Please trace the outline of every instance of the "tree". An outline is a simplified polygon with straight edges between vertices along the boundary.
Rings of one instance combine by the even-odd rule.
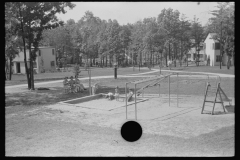
[[[116,20],[112,20],[114,21],[109,21],[108,26],[107,24],[106,32],[105,32],[107,36],[107,49],[109,54],[110,60],[110,67],[112,67],[113,60],[113,56],[115,56],[115,57],[119,55],[121,51],[121,44],[119,34],[120,30],[120,26]]]
[[[200,43],[203,41],[204,37],[204,32],[203,28],[199,22],[198,21],[198,17],[197,19],[194,15],[194,19],[191,26],[191,35],[194,40],[194,47],[195,47],[198,54],[197,53],[196,63],[197,61],[196,65],[199,66],[199,59]]]
[[[142,21],[138,21],[132,25],[131,33],[130,38],[130,40],[128,44],[128,50],[134,53],[135,54],[139,53],[138,57],[140,65],[142,65],[143,60],[146,61],[145,57],[144,59],[145,52],[144,48],[145,48],[143,40],[144,35],[146,34],[145,27],[145,26]],[[125,54],[126,58],[129,59],[130,55]]]
[[[144,37],[143,36],[144,47],[145,45],[145,50],[149,52],[150,54],[150,58],[149,62],[152,67],[153,63],[153,53],[155,50],[156,38],[158,30],[158,27],[156,22],[156,18],[147,18],[143,20],[143,22],[146,26],[146,33]]]
[[[39,43],[42,38],[42,34],[44,29],[51,29],[57,27],[63,23],[56,18],[55,14],[58,13],[66,13],[65,9],[64,8],[66,7],[73,8],[75,5],[69,2],[13,2],[7,2],[10,3],[15,7],[10,11],[17,14],[16,18],[20,23],[19,29],[21,30],[21,36],[23,41],[24,55],[24,59],[25,65],[28,84],[28,89],[30,89],[34,90],[33,64],[33,61],[35,61],[36,55],[36,53],[38,50]],[[28,69],[26,57],[26,47],[28,48],[29,52],[30,61],[30,65],[29,69]],[[32,47],[34,47],[33,51],[32,52]]]
[[[131,39],[130,40],[131,33],[130,26],[128,25],[125,25],[121,26],[121,31],[120,29],[119,35],[121,47],[121,52],[122,54],[118,56],[118,61],[120,57],[122,61],[123,60],[124,60],[126,56],[124,55],[126,55],[126,51],[130,43]]]
[[[11,12],[12,10],[16,11],[16,10],[15,6],[11,3],[5,3],[5,80],[9,79],[10,80],[11,80],[12,72],[12,61],[19,52],[19,48],[21,44],[21,42],[18,35],[19,34],[18,23],[17,19],[16,18],[16,12]],[[9,76],[8,74],[9,72]]]
[[[213,27],[216,34],[213,38],[213,39],[217,40],[220,44],[220,70],[221,68],[222,62],[222,58],[224,53],[227,54],[228,58],[228,67],[229,69],[229,65],[230,57],[234,56],[234,45],[235,33],[234,28],[235,30],[234,21],[234,14],[235,10],[234,7],[235,7],[233,2],[218,2],[217,10],[213,10],[212,13],[214,16],[214,17],[210,19],[211,24]]]
[[[168,54],[169,59],[173,58],[174,56],[176,59],[176,47],[177,47],[175,42],[178,41],[180,29],[180,22],[179,17],[180,13],[178,10],[172,11],[174,10],[170,8],[168,9],[163,9],[159,15],[158,16],[157,20],[159,28],[159,30],[164,30],[164,31],[166,34],[166,41],[164,46],[166,47],[166,44],[168,44],[168,48],[169,56]],[[172,43],[175,48],[175,53],[173,57],[171,54],[170,55],[171,47],[170,43]],[[167,56],[166,58],[166,64],[167,62]]]

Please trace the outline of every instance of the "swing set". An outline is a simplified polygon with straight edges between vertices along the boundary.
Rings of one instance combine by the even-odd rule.
[[[138,97],[141,93],[142,95],[143,98],[144,96],[144,90],[150,87],[159,86],[159,98],[160,96],[160,85],[163,80],[167,78],[168,78],[168,89],[169,107],[170,105],[170,81],[170,77],[172,76],[176,76],[177,78],[177,107],[179,106],[178,103],[178,94],[179,90],[178,86],[179,82],[179,73],[177,72],[173,72],[165,75],[161,74],[156,76],[142,79],[128,82],[126,82],[125,91],[125,99],[126,115],[126,119],[128,119],[127,113],[128,109],[127,106],[128,102],[127,98],[128,85],[133,84],[134,84],[134,91],[135,117],[136,121],[137,119],[137,95]],[[203,114],[204,109],[206,101],[208,103],[214,103],[212,113],[213,116],[214,112],[214,108],[216,103],[221,103],[223,107],[224,112],[226,113],[226,110],[223,104],[224,101],[228,101],[230,105],[232,100],[228,98],[220,86],[221,79],[220,76],[216,75],[208,74],[199,74],[197,75],[206,76],[205,78],[200,78],[199,76],[195,77],[191,74],[187,74],[189,75],[185,75],[189,78],[187,79],[197,79],[197,80],[201,79],[205,79],[206,81],[206,88],[204,92],[204,100],[201,114]],[[215,97],[214,101],[205,100],[209,92],[211,92],[215,93]],[[214,86],[210,81],[211,76],[216,77],[215,83],[216,87],[211,87]],[[149,82],[148,84],[144,86],[137,90],[137,85],[143,83],[147,83],[145,82]],[[218,95],[220,96],[220,101],[218,101],[216,100]]]

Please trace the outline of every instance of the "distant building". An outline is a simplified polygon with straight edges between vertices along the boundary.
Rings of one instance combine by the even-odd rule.
[[[36,52],[37,56],[35,62],[33,62],[34,69],[36,72],[37,73],[41,73],[46,71],[55,70],[56,68],[56,57],[55,48],[53,47],[39,47],[39,51]],[[13,60],[13,70],[15,74],[21,73],[24,74],[26,73],[24,59],[24,54],[23,50],[19,52],[19,53]],[[28,68],[29,66],[29,51],[27,48],[26,53],[26,57]]]
[[[204,48],[207,58],[208,60],[209,58],[210,64],[208,65],[213,66],[219,66],[220,64],[220,44],[217,40],[213,39],[213,36],[217,34],[215,33],[209,33],[204,42]],[[227,65],[227,58],[228,58],[226,54],[224,54],[222,58],[222,65]],[[231,59],[231,65],[233,65],[232,61]]]
[[[198,53],[198,51],[196,51],[196,47],[192,47],[188,53],[187,56],[188,54],[188,61],[195,61],[197,57]],[[200,49],[199,54],[199,59],[200,61],[204,61],[206,59],[206,55],[204,51],[204,47],[203,49],[204,45],[203,47],[203,42],[200,42],[200,47],[199,45]],[[191,43],[193,44],[195,43],[195,39],[191,39]]]

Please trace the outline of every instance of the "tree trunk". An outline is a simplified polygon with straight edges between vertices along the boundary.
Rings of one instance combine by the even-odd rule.
[[[180,67],[182,67],[182,55],[183,57],[182,52],[182,39],[180,42]]]
[[[12,72],[12,67],[11,62],[12,64],[12,58],[10,58],[10,61],[9,70],[10,68],[9,73],[9,80],[11,80]]]
[[[8,64],[8,60],[6,60],[5,63],[5,81],[8,80],[8,71],[9,73],[8,69],[9,71],[8,67],[9,69]]]
[[[126,65],[127,67],[129,63],[128,60],[128,54],[126,50],[126,49],[125,47],[125,53],[126,61]]]
[[[175,49],[174,60],[174,65],[176,68],[176,58],[177,52],[176,43],[174,49],[175,47],[174,51]]]
[[[170,56],[170,42],[169,45],[169,61],[171,59]]]
[[[31,84],[29,74],[29,72],[26,59],[26,48],[25,41],[24,32],[25,34],[23,27],[23,23],[21,19],[20,25],[21,23],[22,36],[21,36],[23,40],[24,55],[25,70],[26,72],[27,79],[28,85],[28,89],[32,88],[31,87]],[[19,12],[21,18],[22,16],[21,10],[19,5],[18,8],[19,6]]]
[[[63,65],[65,71],[66,64],[65,66],[66,62],[66,58],[64,58],[64,64]],[[63,45],[63,55],[65,56],[64,50],[65,48]]]
[[[104,59],[106,58],[102,57],[102,66],[104,66],[105,62],[104,64]]]
[[[235,54],[233,54],[233,62],[235,68]]]
[[[142,50],[140,53],[140,68],[142,65]]]
[[[166,67],[168,67],[167,58],[167,49],[165,55]]]
[[[7,68],[5,66],[5,82],[7,79]]]
[[[230,69],[231,64],[230,66],[230,64],[231,60],[230,62],[231,57],[229,56],[228,55],[227,68],[228,69]]]
[[[90,67],[92,67],[92,58],[90,56]]]
[[[31,86],[31,90],[34,90],[34,76],[33,73],[34,75],[33,68],[33,58],[31,50],[31,43],[29,43],[29,50],[30,64],[30,76]]]
[[[110,61],[110,67],[112,67],[112,56],[110,55],[109,59],[110,57],[109,63]]]
[[[104,62],[106,62],[105,67],[107,67],[108,59],[108,54],[106,57],[106,61]]]

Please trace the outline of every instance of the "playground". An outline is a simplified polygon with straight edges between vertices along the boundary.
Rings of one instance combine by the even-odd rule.
[[[224,103],[224,107],[218,103],[214,104],[215,106],[213,111],[213,105],[206,105],[205,103],[203,109],[203,103],[205,99],[204,93],[206,85],[210,84],[215,85],[220,84],[221,79],[219,76],[209,75],[208,76],[200,75],[181,76],[173,73],[163,75],[138,79],[130,82],[126,82],[125,93],[121,94],[122,100],[120,101],[114,100],[109,100],[104,97],[102,93],[94,95],[60,102],[58,104],[46,106],[49,108],[55,110],[61,110],[75,115],[82,112],[86,112],[97,115],[102,118],[98,119],[93,116],[86,120],[86,123],[93,124],[104,127],[111,127],[115,129],[120,130],[122,124],[129,120],[135,120],[140,122],[143,127],[144,133],[176,136],[184,138],[188,138],[211,132],[214,129],[221,129],[219,128],[230,126],[234,124],[233,113],[234,115],[234,104],[230,103],[228,104],[229,101],[234,103],[234,97],[227,97],[228,101]],[[202,90],[203,95],[201,96],[181,94],[181,90],[185,89],[180,87],[182,83],[197,81],[204,86]],[[131,83],[134,84],[135,88],[132,87],[135,91],[131,101],[126,100],[128,87]],[[168,88],[168,94],[161,93],[161,82],[165,81],[165,87],[162,88]],[[148,90],[152,88],[156,89],[159,94],[148,94]],[[208,99],[214,101],[216,95],[212,94]],[[210,124],[202,123],[206,120],[215,122]],[[214,116],[210,117],[209,114],[213,114],[218,115],[218,117]],[[174,80],[170,81],[170,76],[174,76]],[[140,88],[136,88],[137,84],[142,84]],[[174,127],[170,129],[168,121]],[[221,100],[219,94],[217,99]]]
[[[92,79],[92,83],[99,83],[100,88],[95,95],[86,95],[82,97],[69,98],[59,102],[12,113],[9,110],[6,118],[12,121],[7,121],[7,155],[14,155],[69,156],[230,156],[234,155],[234,133],[233,126],[235,125],[234,116],[235,118],[234,109],[235,104],[234,93],[234,79],[224,78],[219,79],[217,76],[209,76],[193,74],[178,74],[166,72],[161,76],[157,72],[154,76],[132,77],[124,77],[116,79]],[[220,103],[216,103],[214,110],[214,115],[211,114],[213,110],[213,103],[206,104],[204,110],[204,114],[201,114],[203,106],[204,98],[208,82],[216,87],[219,81],[221,88],[227,96],[231,100],[231,104],[224,102],[224,110]],[[130,120],[135,120],[139,122],[143,129],[143,137],[138,141],[130,144],[121,138],[120,131],[122,124]],[[114,91],[116,84],[120,89],[120,94],[121,100],[117,101],[104,98],[103,94]],[[134,89],[134,94],[131,101],[126,101],[126,96],[128,88]],[[11,134],[18,128],[17,134],[21,137],[17,137]],[[52,96],[58,97],[58,92],[57,87]],[[56,87],[62,83],[51,84],[50,87]],[[87,79],[82,83],[86,86],[89,83]],[[214,101],[215,93],[209,97]],[[8,109],[13,110],[14,106]]]

